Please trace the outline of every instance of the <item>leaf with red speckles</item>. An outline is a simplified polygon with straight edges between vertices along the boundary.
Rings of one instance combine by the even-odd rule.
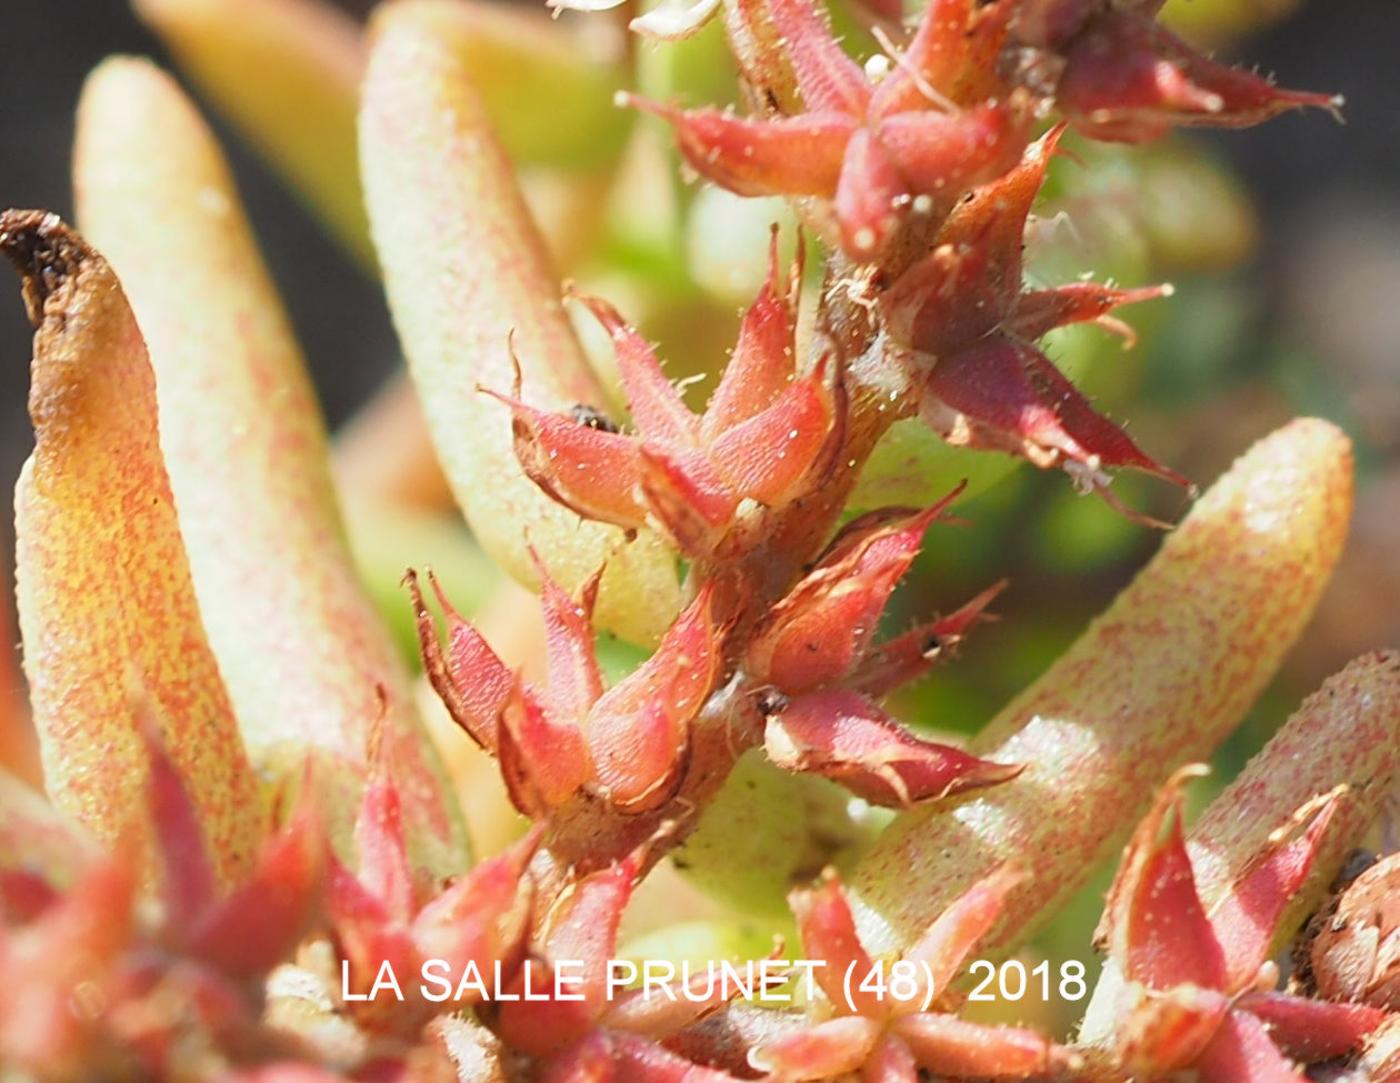
[[[131,822],[143,823],[145,757],[127,678],[133,675],[157,712],[163,743],[188,788],[219,880],[228,884],[248,869],[264,830],[257,787],[226,691],[203,629],[158,435],[155,388],[147,353],[128,303],[109,264],[54,215],[12,210],[0,217],[0,247],[20,271],[30,315],[36,326],[30,408],[35,427],[35,448],[20,477],[16,494],[18,606],[34,715],[50,796],[98,838],[110,841]]]

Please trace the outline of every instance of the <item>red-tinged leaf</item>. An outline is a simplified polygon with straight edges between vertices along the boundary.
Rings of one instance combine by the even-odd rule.
[[[801,237],[798,241],[799,253],[787,282],[782,282],[779,262],[778,233],[775,226],[770,239],[768,279],[754,302],[745,313],[733,357],[725,369],[701,419],[701,436],[708,443],[721,433],[767,409],[788,386],[794,376],[796,314],[794,292],[800,284],[802,269]]]
[[[876,646],[854,669],[845,683],[849,687],[874,699],[879,699],[895,689],[924,675],[937,663],[948,648],[955,646],[978,620],[984,618],[986,608],[1009,584],[1004,580],[988,588],[953,612]]]
[[[777,1079],[794,1081],[833,1079],[860,1069],[880,1041],[884,1024],[859,1014],[831,1019],[778,1038],[754,1048],[749,1055],[751,1065]]]
[[[1051,1068],[1054,1048],[1041,1034],[1022,1028],[990,1026],[964,1021],[948,1015],[915,1014],[902,1017],[893,1024],[893,1032],[908,1045],[919,1064],[934,1073],[945,1076],[1009,1079],[1022,1079],[1045,1073]]]
[[[533,819],[544,817],[568,800],[588,779],[591,769],[583,736],[576,719],[557,724],[528,689],[520,688],[503,711],[497,752],[502,775],[513,804],[524,815]]]
[[[746,660],[753,674],[789,693],[802,692],[840,680],[861,660],[874,636],[881,614],[893,590],[918,553],[926,529],[961,489],[926,511],[891,521],[880,521],[871,529],[860,534],[855,523],[842,534],[818,566],[772,608],[764,628],[750,645]]]
[[[367,891],[383,906],[388,920],[405,925],[417,909],[413,872],[408,854],[398,791],[383,773],[382,768],[376,768],[374,777],[365,788],[355,830],[355,839],[358,852],[358,878]]]
[[[1094,283],[1075,283],[1049,289],[1030,291],[1021,295],[1004,325],[1009,332],[1032,341],[1054,328],[1080,322],[1095,322],[1116,333],[1124,334],[1130,346],[1134,342],[1131,329],[1108,316],[1116,307],[1171,296],[1171,286],[1162,285],[1132,289],[1121,289]]]
[[[641,472],[636,439],[582,422],[565,415],[535,409],[516,400],[486,392],[512,408],[514,451],[522,469],[531,480],[556,501],[584,517],[634,530],[643,524],[646,515],[636,499],[636,482]]]
[[[1186,767],[1173,776],[1135,832],[1109,894],[1098,936],[1129,979],[1161,992],[1183,984],[1228,992],[1225,956],[1203,908],[1182,834],[1181,790],[1187,780],[1202,773],[1199,767]]]
[[[878,255],[907,212],[908,186],[894,159],[874,133],[863,127],[857,129],[849,141],[834,196],[834,212],[841,231],[842,246],[849,255],[860,261],[872,260]]]
[[[1361,1004],[1328,1002],[1278,993],[1249,993],[1238,1002],[1238,1010],[1247,1012],[1264,1023],[1273,1042],[1287,1055],[1309,1063],[1340,1057],[1361,1047],[1369,1035],[1392,1016],[1381,1009]]]
[[[676,388],[666,376],[654,350],[637,331],[625,322],[615,308],[599,298],[576,294],[611,335],[623,387],[636,426],[647,440],[692,447],[697,441],[698,425],[696,417],[686,406]]]
[[[796,494],[821,458],[837,421],[835,397],[828,385],[824,362],[814,371],[790,384],[767,409],[723,432],[710,446],[709,456],[734,493],[770,506],[781,506]]]
[[[1017,13],[1018,0],[1001,0],[981,5],[972,0],[931,0],[899,64],[877,87],[869,110],[873,116],[884,117],[896,112],[937,107],[943,103],[931,99],[928,90],[955,105],[967,105],[999,97],[998,63],[1011,17]]]
[[[234,979],[259,980],[278,963],[285,961],[317,920],[327,866],[328,844],[318,818],[309,805],[303,804],[287,825],[266,844],[251,877],[203,915],[189,939],[189,951]]]
[[[1232,1011],[1227,1014],[1216,1034],[1194,1065],[1202,1083],[1307,1083],[1306,1077],[1293,1067],[1274,1044],[1264,1024],[1246,1012]]]
[[[1086,398],[1032,345],[999,333],[938,362],[928,380],[922,416],[950,443],[1008,451],[1022,456],[1044,468],[1068,460],[1085,483],[1098,489],[1104,482],[1099,473],[1105,468],[1126,467],[1152,473],[1183,486],[1188,484],[1182,476],[1148,457],[1121,429],[1094,411]]]
[[[670,629],[650,659],[601,697],[587,719],[586,736],[596,779],[612,804],[629,811],[641,811],[660,803],[679,780],[689,745],[689,727],[712,689],[721,664],[721,630],[714,622],[712,591],[706,586]]]
[[[1210,920],[1223,951],[1229,989],[1236,990],[1251,985],[1262,963],[1268,958],[1270,945],[1276,935],[1281,917],[1309,877],[1316,856],[1343,795],[1333,793],[1316,806],[1295,838],[1284,828],[1211,909]]]
[[[699,174],[734,193],[749,196],[781,194],[830,197],[835,193],[847,145],[857,128],[856,122],[841,113],[819,112],[790,117],[767,119],[747,118],[712,109],[676,110],[632,96],[628,101],[669,121],[675,129],[678,147],[690,166]]]
[[[913,963],[919,990],[915,995],[892,1001],[893,1010],[899,1015],[919,1011],[924,1003],[942,995],[951,981],[960,973],[965,959],[989,931],[1001,913],[1008,893],[1025,879],[1025,873],[1010,866],[1004,866],[976,884],[939,916],[919,940],[905,954],[903,958]]]
[[[909,1047],[898,1038],[886,1037],[876,1048],[861,1068],[860,1083],[918,1083],[919,1077],[918,1065]]]
[[[450,603],[435,576],[429,571],[429,581],[448,622],[448,654],[444,657],[435,625],[423,599],[416,572],[411,568],[404,577],[411,595],[420,650],[426,675],[454,721],[483,748],[493,752],[497,742],[497,722],[516,684],[516,678],[475,629]]]
[[[881,1020],[886,1014],[884,1002],[873,992],[860,988],[866,976],[874,971],[874,962],[861,944],[852,913],[835,870],[829,870],[817,887],[795,890],[789,898],[806,958],[823,963],[812,974],[837,1014],[858,1014]],[[846,983],[848,974],[852,974],[849,1002]]]
[[[949,206],[967,189],[993,181],[1014,168],[1021,159],[1029,136],[1029,110],[1019,97],[1007,101],[982,104],[953,115],[930,111],[900,113],[882,120],[878,127],[878,139],[913,193],[931,196]]]
[[[560,718],[580,722],[602,694],[602,677],[597,663],[592,623],[593,613],[601,571],[586,580],[577,599],[572,598],[549,575],[543,564],[535,559],[541,583],[541,602],[544,620],[548,681],[547,688],[539,694],[551,712]]]
[[[810,771],[833,779],[873,804],[900,807],[1010,780],[1022,771],[1022,765],[998,764],[980,760],[957,749],[917,738],[865,698],[846,689],[808,693],[793,700],[782,713],[767,719],[764,745],[772,762],[790,771]]]
[[[815,0],[769,0],[768,10],[781,37],[787,57],[792,66],[804,104],[809,111],[835,111],[855,117],[863,115],[871,97],[870,85],[860,67],[842,51],[814,6]]]
[[[150,704],[143,697],[134,710],[142,722],[141,735],[148,757],[147,802],[151,834],[155,841],[159,870],[160,892],[167,921],[184,934],[217,898],[217,884],[199,816],[179,772],[165,751]]]
[[[1336,110],[1341,102],[1335,96],[1286,90],[1257,75],[1210,61],[1151,18],[1110,10],[1098,16],[1065,53],[1065,69],[1057,90],[1057,105],[1092,136],[1135,143],[1156,137],[1174,123],[1246,128],[1294,108],[1312,107]]]
[[[652,515],[682,552],[690,556],[702,556],[710,552],[723,536],[733,519],[738,502],[703,452],[695,451],[674,454],[663,447],[645,447],[642,452],[643,474],[641,487]]]

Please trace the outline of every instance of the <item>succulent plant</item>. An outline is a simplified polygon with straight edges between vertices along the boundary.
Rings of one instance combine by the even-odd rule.
[[[1148,143],[1181,126],[1244,127],[1301,107],[1341,107],[1207,58],[1161,21],[1162,0],[930,0],[906,27],[899,5],[853,2],[830,14],[814,0],[721,0],[637,10],[588,0],[570,21],[463,0],[387,0],[364,31],[317,0],[137,0],[176,58],[299,189],[353,255],[381,271],[408,368],[337,469],[305,368],[212,135],[175,80],[141,59],[108,59],[83,89],[74,159],[77,229],[41,210],[0,214],[0,249],[15,266],[35,333],[30,404],[36,444],[16,492],[18,610],[29,711],[0,689],[0,1012],[0,1080],[488,1081],[1199,1080],[1214,1083],[1396,1078],[1396,856],[1328,889],[1400,788],[1400,654],[1367,654],[1324,683],[1186,831],[1182,788],[1249,710],[1307,623],[1344,545],[1352,502],[1352,447],[1330,422],[1300,418],[1256,443],[1173,524],[1112,488],[1123,469],[1195,488],[1144,450],[1053,362],[1044,337],[1074,324],[1133,338],[1118,309],[1170,295],[1166,285],[1045,284],[1029,270],[1051,168],[1072,140],[1092,170],[1098,142]],[[925,543],[957,545],[946,525],[966,493],[1010,469],[1004,454],[1067,474],[1142,531],[1169,531],[1132,583],[1054,664],[968,742],[927,733],[901,710],[898,690],[922,679],[979,629],[1006,582],[959,583],[960,606],[891,634],[885,614]],[[1107,960],[1078,1035],[977,1014],[983,986],[1028,976],[1014,953],[1122,850],[1096,942]],[[684,257],[684,219],[704,201],[672,183],[672,164],[711,181],[703,211],[757,287],[727,361],[704,325],[719,318]],[[361,533],[378,530],[409,564],[392,604],[412,623],[421,683],[370,599]],[[635,301],[651,323],[675,308],[698,312],[673,368],[620,310]],[[451,490],[474,536],[428,542],[415,517],[435,490]],[[732,63],[741,110],[681,103]],[[1064,1001],[1087,999],[1092,973],[1031,971]],[[560,282],[556,258],[609,285],[622,305]],[[23,779],[25,715],[42,752],[42,794]],[[717,378],[702,410],[683,367]],[[771,230],[719,190],[763,203]],[[538,592],[538,638],[517,588]]]

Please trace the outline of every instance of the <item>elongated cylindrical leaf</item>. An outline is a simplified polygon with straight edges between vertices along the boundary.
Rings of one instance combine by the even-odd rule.
[[[382,723],[416,853],[442,875],[459,872],[466,861],[460,819],[417,716],[406,670],[359,583],[346,547],[328,463],[326,434],[299,349],[248,228],[231,177],[212,135],[173,80],[143,60],[116,58],[101,65],[87,82],[79,113],[74,175],[81,226],[116,267],[142,330],[156,377],[161,440],[203,619],[251,755],[261,769],[299,771],[302,754],[314,748],[352,777],[364,770],[371,731]],[[347,830],[359,802],[350,786],[343,818]]]
[[[1292,937],[1400,783],[1400,653],[1389,651],[1362,656],[1329,679],[1300,706],[1265,747],[1206,809],[1188,835],[1187,846],[1199,894],[1227,945],[1256,937],[1278,943]],[[1335,803],[1301,890],[1289,890],[1290,900],[1281,908],[1277,898],[1268,899],[1270,882],[1241,884],[1278,845],[1277,838],[1305,818],[1307,808],[1344,787]],[[1085,1042],[1107,1039],[1116,1023],[1124,985],[1120,968],[1110,959],[1094,992],[1080,1035]],[[1236,895],[1229,909],[1222,907],[1222,898]]]
[[[18,603],[25,667],[50,797],[100,839],[110,840],[144,820],[145,758],[133,704],[139,691],[155,705],[164,743],[192,794],[219,873],[229,879],[248,867],[264,829],[264,812],[227,694],[203,629],[159,443],[155,389],[144,343],[122,290],[108,263],[52,214],[7,211],[0,219],[0,249],[19,269],[36,334],[29,404],[36,446],[21,475],[16,494]]]
[[[324,0],[133,0],[137,13],[159,34],[176,59],[246,137],[286,178],[336,237],[368,267],[373,261],[356,167],[355,102],[364,57],[358,24],[347,14]]]
[[[134,0],[138,13],[161,37],[183,69],[320,216],[333,235],[367,265],[372,261],[356,159],[355,112],[364,59],[360,25],[330,0]],[[612,104],[621,69],[591,54],[587,44],[543,11],[450,0],[402,0],[425,25],[463,59],[511,156],[522,163],[592,169],[611,161],[620,149],[631,118]]]
[[[1243,717],[1307,621],[1340,553],[1352,509],[1352,462],[1349,441],[1325,421],[1295,420],[1254,446],[1203,497],[1134,581],[1049,670],[1010,704],[970,745],[975,755],[1027,766],[1020,778],[951,808],[937,804],[902,814],[862,862],[854,881],[860,896],[863,931],[876,950],[907,943],[956,896],[1004,861],[1035,854],[1035,875],[1015,890],[987,945],[1006,947],[1026,934],[1122,844],[1164,780],[1179,765],[1206,757]]]
[[[516,376],[511,352],[519,359],[523,397],[536,406],[559,408],[605,401],[562,310],[557,282],[471,77],[454,52],[415,19],[402,17],[392,8],[378,24],[364,91],[360,130],[364,177],[374,239],[383,266],[390,303],[441,462],[473,529],[489,553],[513,575],[533,581],[525,543],[535,546],[556,579],[571,590],[607,562],[598,611],[600,621],[632,638],[654,641],[678,609],[678,591],[671,556],[645,531],[630,543],[618,529],[585,522],[553,501],[527,479],[514,456],[509,410],[478,392],[478,385],[508,393]]]

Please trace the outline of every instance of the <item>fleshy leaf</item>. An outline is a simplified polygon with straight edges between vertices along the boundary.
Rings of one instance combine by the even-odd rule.
[[[203,629],[158,438],[154,379],[134,317],[108,263],[54,216],[35,212],[8,212],[0,218],[0,248],[20,270],[30,316],[37,326],[30,405],[36,432],[35,450],[22,473],[16,492],[19,613],[33,706],[51,797],[100,839],[110,840],[144,810],[144,755],[127,678],[133,674],[161,717],[164,744],[190,790],[221,881],[234,879],[249,867],[264,829],[257,788],[217,666]]]
[[[1013,891],[986,948],[1015,944],[1049,910],[1080,887],[1089,870],[1112,853],[1163,781],[1178,765],[1207,756],[1249,707],[1307,621],[1340,553],[1353,502],[1351,445],[1337,429],[1321,421],[1300,419],[1259,442],[1204,496],[1122,595],[1044,675],[1014,700],[969,746],[972,754],[1028,767],[1017,782],[972,797],[950,812],[917,811],[901,814],[861,862],[851,882],[863,905],[856,908],[867,943],[875,952],[911,942],[951,901],[1006,860],[1036,853],[1036,875]]]
[[[523,472],[512,449],[509,411],[473,390],[478,386],[504,390],[515,382],[511,340],[533,402],[552,409],[605,400],[561,309],[557,283],[470,74],[452,50],[423,25],[391,8],[377,20],[360,121],[360,143],[370,217],[395,319],[445,472],[483,547],[514,575],[528,582],[535,579],[522,545],[528,537],[556,578],[570,590],[606,563],[599,603],[599,621],[643,642],[655,640],[679,608],[679,590],[670,556],[645,532],[629,543],[617,529],[583,522],[539,491]]]
[[[252,759],[264,773],[297,772],[305,750],[322,752],[344,777],[331,829],[344,840],[354,817],[373,724],[381,728],[408,803],[405,810],[415,854],[440,875],[457,871],[467,859],[460,814],[415,710],[408,674],[362,587],[347,548],[329,466],[325,426],[298,346],[252,236],[226,163],[210,132],[173,80],[143,60],[116,58],[90,76],[80,105],[74,167],[78,208],[83,227],[116,267],[146,341],[156,381],[161,441],[202,618]]]

